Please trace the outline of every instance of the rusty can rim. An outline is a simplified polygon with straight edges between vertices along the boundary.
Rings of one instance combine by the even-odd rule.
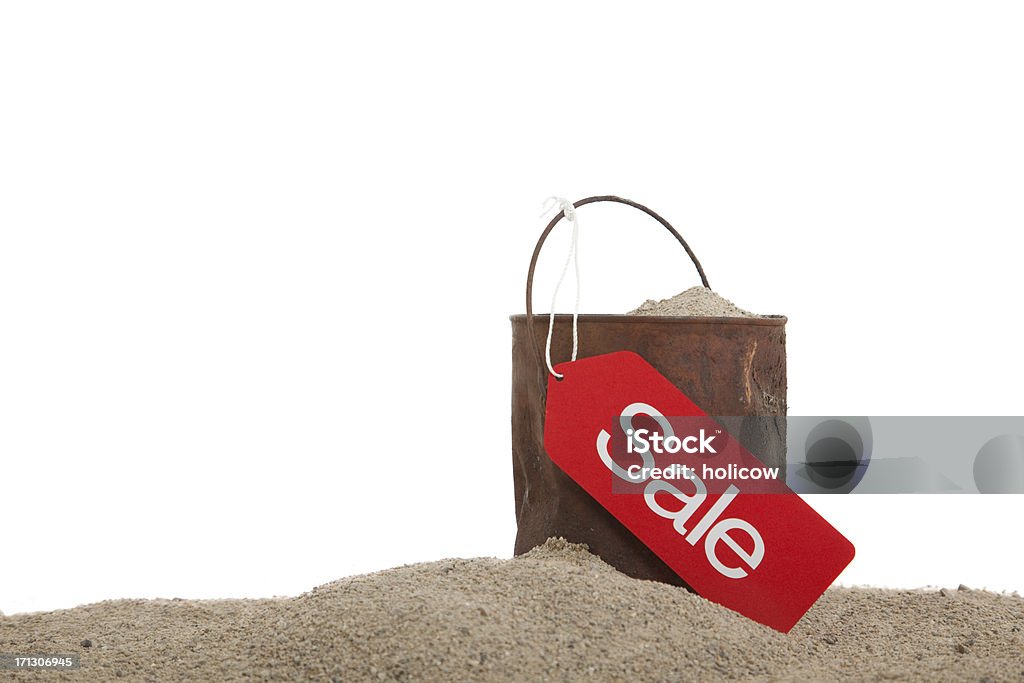
[[[615,314],[578,314],[579,323],[589,322],[598,323],[647,323],[693,325],[720,324],[725,325],[784,326],[789,319],[782,315],[771,315],[751,317],[679,316],[662,316]],[[534,313],[533,317],[535,321],[542,322],[545,326],[549,318],[549,314]],[[509,316],[510,321],[525,321],[530,317],[526,314],[514,314]],[[573,314],[555,314],[556,321],[572,321]]]

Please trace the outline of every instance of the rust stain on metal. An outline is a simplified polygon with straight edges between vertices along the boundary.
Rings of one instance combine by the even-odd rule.
[[[744,366],[745,388],[745,401],[748,405],[751,403],[752,395],[752,369],[754,356],[757,350],[757,341],[755,338],[752,342],[751,347]]]

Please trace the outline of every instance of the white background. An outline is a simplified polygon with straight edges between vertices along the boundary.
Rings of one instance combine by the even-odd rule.
[[[788,315],[789,401],[792,414],[1023,415],[1020,318],[1024,161],[1024,10],[1016,3],[716,3],[698,7],[519,2],[502,11],[486,3],[377,3],[355,10],[342,3],[33,3],[4,4],[0,20],[0,608],[9,614],[117,597],[220,597],[295,594],[344,575],[448,556],[510,555],[515,532],[509,426],[510,313],[522,312],[524,279],[544,197],[614,193],[648,204],[679,227],[703,262],[713,287],[747,309]],[[811,502],[856,543],[859,555],[840,582],[893,586],[958,585],[1024,590],[1021,555],[1006,535],[1024,511],[1021,496],[817,497]],[[698,283],[684,255],[654,222],[622,206],[581,210],[584,311],[617,313]],[[567,245],[564,225],[543,257],[536,292],[543,311]]]

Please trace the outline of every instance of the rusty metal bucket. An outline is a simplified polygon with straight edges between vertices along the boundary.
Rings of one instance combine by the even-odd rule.
[[[724,425],[767,465],[785,468],[786,359],[785,348],[785,317],[732,318],[595,315],[579,315],[580,358],[627,350],[638,353],[711,416],[758,417],[747,425]],[[543,352],[549,320],[532,315],[532,284],[539,253],[548,235],[563,216],[560,212],[548,225],[537,242],[529,268],[526,292],[526,315],[512,315],[512,439],[514,486],[518,530],[514,554],[522,554],[551,537],[563,537],[571,542],[587,544],[592,552],[629,576],[681,585],[686,584],[661,560],[549,459],[543,444],[547,375]],[[680,234],[660,216],[640,204],[615,196],[598,196],[574,202],[576,208],[596,202],[616,202],[637,208],[659,221],[684,247],[705,286],[709,285],[699,262]],[[551,358],[569,359],[571,315],[556,315]]]

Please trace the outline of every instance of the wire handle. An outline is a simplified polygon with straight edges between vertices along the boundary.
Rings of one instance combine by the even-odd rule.
[[[549,357],[542,353],[533,332],[533,283],[536,266],[542,248],[547,238],[554,228],[569,212],[562,210],[553,217],[539,237],[532,255],[529,267],[526,286],[526,309],[527,327],[532,346],[542,365],[550,365]],[[683,247],[696,269],[704,287],[710,288],[702,266],[690,247],[679,233],[663,218],[651,209],[636,202],[618,196],[604,195],[584,198],[572,204],[574,214],[576,209],[589,204],[603,202],[619,203],[641,210],[656,220],[673,235]],[[550,341],[554,310],[549,327],[548,345]],[[560,379],[558,375],[551,369],[551,373]],[[574,350],[577,345],[574,338]],[[574,228],[577,226],[573,220]]]

